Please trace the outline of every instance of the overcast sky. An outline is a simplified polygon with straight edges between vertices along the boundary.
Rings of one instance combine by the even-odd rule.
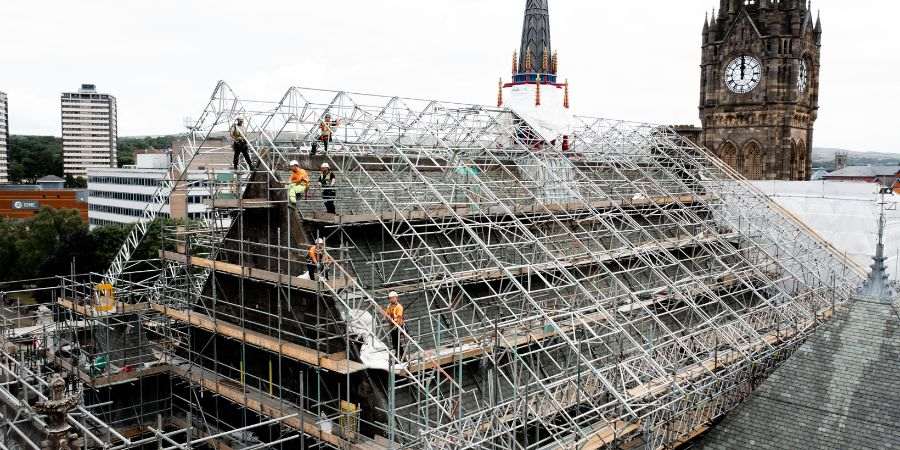
[[[218,79],[225,79],[241,97],[276,100],[291,85],[488,104],[495,103],[497,78],[509,79],[511,52],[519,46],[525,0],[261,0],[239,1],[211,0],[3,0],[0,39],[0,90],[9,94],[11,134],[60,134],[59,93],[89,82],[118,98],[120,136],[182,132],[183,118],[198,116]],[[553,47],[560,52],[560,75],[570,80],[573,106],[578,113],[651,122],[700,124],[697,115],[701,30],[705,11],[717,6],[719,0],[550,0]],[[900,41],[894,28],[900,4],[885,0],[815,0],[813,10],[822,9],[823,40],[820,112],[814,146],[900,153],[900,118],[896,112],[900,97]]]

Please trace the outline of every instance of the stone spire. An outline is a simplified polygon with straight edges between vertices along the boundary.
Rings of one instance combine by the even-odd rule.
[[[885,263],[886,259],[884,255],[884,233],[886,221],[885,211],[885,207],[888,203],[887,195],[891,192],[891,188],[882,188],[880,194],[880,212],[878,222],[878,239],[876,245],[876,251],[869,276],[865,283],[863,294],[880,300],[884,300],[889,303],[893,296],[888,280],[888,273]]]
[[[544,61],[548,61],[552,54],[552,49],[550,35],[548,0],[527,0],[519,57],[519,72],[524,73],[528,72],[525,59],[529,53],[532,57],[532,70],[539,70]]]

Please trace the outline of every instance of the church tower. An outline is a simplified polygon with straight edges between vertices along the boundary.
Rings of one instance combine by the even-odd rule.
[[[703,27],[701,77],[700,116],[703,127],[701,143],[748,179],[808,180],[811,174],[811,156],[814,123],[817,118],[821,36],[821,20],[814,21],[807,0],[720,0],[719,11],[706,19]]]

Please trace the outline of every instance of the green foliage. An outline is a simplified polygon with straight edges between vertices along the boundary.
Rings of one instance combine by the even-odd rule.
[[[177,138],[177,136],[169,136],[147,137],[129,137],[119,138],[117,147],[118,157],[118,163],[120,167],[127,165],[133,165],[135,162],[135,151],[139,150],[156,149],[167,149],[172,147],[173,143]]]
[[[130,231],[132,227],[121,225],[108,225],[94,228],[91,233],[95,245],[94,252],[95,259],[102,262],[102,266],[98,271],[105,271],[110,263],[118,252]]]
[[[49,277],[70,273],[73,261],[77,273],[95,272],[102,273],[106,270],[130,231],[131,227],[115,225],[98,227],[91,231],[75,210],[59,210],[51,208],[44,208],[31,218],[23,220],[0,219],[0,281],[4,281]],[[171,220],[152,222],[147,237],[134,255],[134,259],[156,259],[161,246],[160,237],[161,227],[175,224]]]
[[[37,179],[46,175],[62,176],[63,171],[62,158],[62,139],[51,136],[22,136],[10,135],[8,154],[9,162],[9,177],[12,182],[19,183],[34,183]]]
[[[77,177],[73,177],[70,173],[65,176],[65,187],[68,188],[82,189],[87,188],[87,180],[81,176]]]
[[[62,145],[62,138],[46,136],[11,135],[9,143],[9,176],[12,183],[34,183],[36,179],[48,175],[63,176]],[[171,135],[155,137],[122,137],[118,139],[118,166],[133,165],[135,161],[134,153],[138,150],[171,148],[178,136]],[[67,178],[67,187],[86,187],[86,180],[83,186],[79,184],[77,179],[71,184]]]
[[[16,269],[27,272],[22,274],[29,277],[40,276],[47,274],[64,274],[69,272],[69,265],[74,257],[76,264],[82,262],[80,257],[86,256],[84,263],[92,262],[90,256],[92,249],[87,226],[75,210],[66,209],[62,210],[57,210],[50,208],[44,208],[33,217],[24,222],[26,234],[17,241],[17,247],[19,251],[19,261]]]

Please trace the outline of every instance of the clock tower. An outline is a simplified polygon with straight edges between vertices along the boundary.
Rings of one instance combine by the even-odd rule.
[[[807,0],[720,0],[720,10],[705,21],[703,29],[701,75],[700,114],[703,130],[700,143],[748,179],[809,180],[811,173],[811,155],[814,122],[817,118],[821,36],[821,20],[814,21]]]

